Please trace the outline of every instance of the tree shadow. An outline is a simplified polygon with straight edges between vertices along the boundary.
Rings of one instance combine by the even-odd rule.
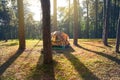
[[[112,48],[112,46],[110,45],[106,45],[106,47]]]
[[[74,56],[71,52],[72,52],[76,51],[71,47],[68,48],[68,49],[64,51],[64,54],[65,56],[71,63],[79,74],[80,78],[81,76],[83,80],[101,80],[98,78],[96,78],[98,77],[94,75],[81,61],[80,63],[80,60]]]
[[[38,45],[40,41],[40,39],[30,50],[24,50],[29,52],[28,53],[25,58],[26,60],[28,58],[36,46],[38,46]]]
[[[106,53],[95,51],[85,48],[79,45],[76,46],[87,51],[95,53],[102,56],[107,58],[117,63],[118,64],[120,64],[120,59],[119,59],[116,57],[109,55]]]
[[[78,72],[80,76],[81,77],[85,80],[98,80],[100,79],[96,77],[83,63],[72,54],[70,53],[76,51],[71,47],[70,47],[68,48],[67,48],[63,50],[54,50],[57,52],[64,54],[65,56],[72,64]],[[55,78],[55,74],[54,69],[57,64],[57,62],[53,61],[53,63],[49,64],[42,64],[43,62],[43,56],[42,53],[37,63],[37,65],[35,69],[32,73],[32,76],[29,78],[32,78],[32,80],[57,80]]]
[[[24,50],[17,50],[15,54],[10,57],[7,61],[0,66],[0,77],[12,63],[22,54]]]
[[[82,43],[84,44],[97,47],[105,49],[106,48],[102,46],[98,46],[90,43]]]
[[[57,62],[53,61],[53,63],[49,64],[43,64],[43,56],[42,53],[37,63],[37,65],[35,69],[36,70],[32,72],[32,80],[55,80],[54,67],[56,66]]]
[[[16,42],[15,43],[5,44],[0,45],[1,46],[15,46],[19,44]]]

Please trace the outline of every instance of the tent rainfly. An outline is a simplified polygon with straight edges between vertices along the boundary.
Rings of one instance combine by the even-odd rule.
[[[51,34],[52,47],[65,47],[70,45],[69,41],[69,37],[66,33],[59,31],[55,31],[51,33]]]

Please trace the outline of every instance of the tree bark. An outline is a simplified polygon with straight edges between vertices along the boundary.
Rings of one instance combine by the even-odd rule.
[[[70,5],[71,1],[69,0],[68,1],[69,9],[69,13],[68,14],[69,18],[67,24],[68,22],[68,26],[66,27],[67,31],[66,29],[67,32],[65,32],[69,35],[67,36],[70,36],[70,22],[71,24],[70,19],[70,11],[71,13],[70,9]]]
[[[58,30],[57,23],[57,0],[53,0],[53,9],[54,7],[53,11],[54,9],[53,16],[53,31],[54,31]]]
[[[98,30],[97,32],[98,28],[98,0],[95,0],[95,9],[96,7],[95,12],[96,16],[95,25],[96,29],[95,27],[95,38],[98,38]]]
[[[23,4],[23,0],[17,0],[18,4],[18,16],[19,22],[18,20],[19,26],[18,30],[19,32],[19,49],[24,50],[26,48],[25,41],[25,36],[24,23],[24,15]]]
[[[112,0],[104,0],[105,9],[104,7],[105,11],[106,10],[104,14],[105,14],[104,17],[104,21],[103,34],[103,44],[106,46],[108,46],[108,39],[107,41],[108,37],[108,33],[109,23],[109,12],[110,8],[109,10],[110,6],[110,1]]]
[[[78,30],[79,30],[78,35],[79,39],[81,36],[81,9],[80,4],[80,0],[78,0]]]
[[[50,29],[51,31],[50,20],[50,0],[41,0],[42,13],[43,17],[42,20],[43,24],[42,22],[43,28],[43,51],[44,59],[43,63],[46,64],[48,64],[52,62],[52,53],[51,49],[52,51],[51,46],[51,33]]]
[[[119,11],[119,15],[117,28],[116,39],[116,47],[115,51],[118,52],[119,52],[119,48],[120,40],[120,8]]]
[[[86,24],[86,38],[89,38],[89,0],[86,0],[87,13],[87,17]]]
[[[79,44],[78,43],[78,9],[77,0],[74,0],[74,25],[73,32],[74,30],[73,35],[74,40],[73,43],[75,45]]]

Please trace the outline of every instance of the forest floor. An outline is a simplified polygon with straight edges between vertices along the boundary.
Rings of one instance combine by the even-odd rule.
[[[26,44],[27,48],[23,51],[18,51],[18,40],[10,40],[7,42],[0,41],[0,80],[120,80],[120,54],[118,54],[114,52],[115,44],[115,40],[112,39],[110,40],[109,41],[110,46],[108,47],[104,46],[101,41],[102,40],[96,39],[81,39],[79,40],[79,44],[78,46],[74,46],[72,43],[72,40],[70,40],[71,45],[69,48],[62,50],[53,50],[53,56],[54,62],[51,64],[47,65],[43,65],[42,63],[43,59],[43,55],[41,55],[40,51],[42,47],[42,41],[38,40],[26,40],[27,46]]]

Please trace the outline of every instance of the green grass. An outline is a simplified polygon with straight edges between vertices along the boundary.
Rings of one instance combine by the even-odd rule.
[[[26,40],[26,50],[22,52],[17,52],[18,46],[18,40],[12,40],[14,41],[9,40],[7,43],[0,41],[0,68],[2,68],[3,64],[7,62],[7,60],[10,60],[8,64],[11,64],[7,67],[2,69],[6,69],[1,76],[0,80],[44,80],[44,79],[48,80],[52,79],[50,80],[120,80],[120,54],[115,53],[114,50],[115,43],[114,45],[115,40],[113,39],[111,39],[109,40],[110,44],[111,47],[107,47],[103,45],[100,39],[80,39],[79,42],[79,46],[75,46],[72,44],[72,40],[70,40],[71,46],[72,47],[63,50],[59,50],[53,51],[53,59],[54,59],[53,63],[52,63],[48,65],[44,65],[42,64],[43,60],[43,56],[40,52],[41,48],[43,47],[42,45],[42,41],[36,40]],[[13,55],[15,59],[10,59]],[[14,54],[17,53],[22,53],[18,55]]]

